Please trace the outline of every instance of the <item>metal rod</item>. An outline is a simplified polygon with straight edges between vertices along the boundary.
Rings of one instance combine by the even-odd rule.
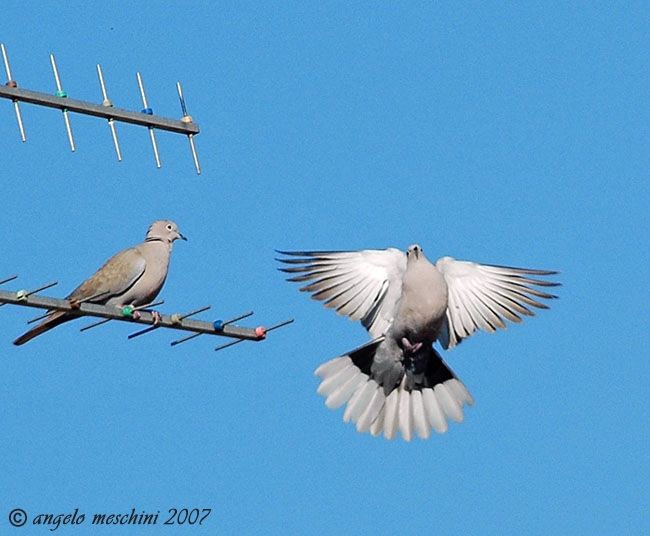
[[[23,299],[28,297],[41,291],[52,287],[58,284],[58,281],[54,281],[36,289],[31,291],[24,294],[24,298]]]
[[[188,138],[189,142],[197,174],[199,175],[201,174],[201,170],[196,149],[194,139],[194,135],[189,133]]]
[[[8,57],[4,44],[0,44],[0,49],[1,49],[7,76],[7,85],[17,87],[16,83],[13,79],[11,73]],[[17,99],[12,99],[17,120],[22,141],[25,142],[26,140],[26,136],[23,123],[19,105]]]
[[[13,80],[7,54],[6,50],[4,43],[0,44],[0,48],[2,53],[5,69],[7,76],[7,81],[10,82]]]
[[[112,107],[112,103],[108,97],[107,91],[105,85],[102,69],[100,64],[97,64],[96,66],[100,83],[100,85],[103,97],[103,105],[105,106]]]
[[[63,92],[55,59],[53,54],[50,54],[50,58],[53,71],[57,88],[57,96],[64,99],[67,95]],[[63,108],[62,110],[66,127],[71,150],[73,153],[75,150],[75,145],[73,136],[68,112],[67,108]]]
[[[177,318],[178,321],[181,321],[189,317],[208,310],[211,309],[211,305],[208,305],[185,314]]]
[[[14,295],[15,300],[19,303],[24,302],[29,297],[36,293],[46,289],[54,286],[59,283],[56,281],[43,286],[29,292],[22,290],[18,292]],[[0,307],[4,306],[4,305],[9,302],[5,301],[0,302]]]
[[[159,301],[150,303],[145,305],[133,307],[132,310],[133,312],[138,311],[140,311],[148,308],[157,306],[165,303],[163,299]]]
[[[26,142],[26,135],[23,124],[22,117],[19,105],[18,100],[13,101],[15,113],[16,115],[22,142]]]
[[[177,90],[179,97],[180,102],[183,115],[181,121],[188,123],[193,123],[192,117],[188,114],[180,82],[177,82]],[[194,138],[194,134],[188,134],[188,138],[196,171],[199,176],[201,174],[201,170],[195,145]]]
[[[197,332],[190,335],[180,339],[171,342],[171,346],[174,346],[179,344],[190,340],[202,335],[202,332]]]
[[[266,331],[267,333],[271,331],[285,326],[294,322],[294,319],[289,319],[289,320],[279,323],[273,326],[266,329]]]
[[[49,311],[44,314],[38,316],[34,318],[30,318],[27,322],[29,324],[33,324],[33,323],[48,317],[49,316],[57,312],[55,311]]]
[[[148,107],[148,103],[142,80],[141,74],[142,73],[138,72],[136,74],[143,104],[143,106],[146,110]]]
[[[161,326],[158,324],[154,325],[134,333],[128,335],[128,339],[131,339],[136,337],[147,333],[152,331],[156,329]]]
[[[186,106],[180,82],[177,82],[177,90],[179,97],[183,115],[183,117],[189,117],[188,113],[187,112]]]
[[[16,279],[18,278],[18,274],[11,276],[3,280],[0,280],[0,285],[1,285]]]
[[[149,108],[143,84],[142,79],[140,72],[137,72],[137,78],[140,91],[143,103],[144,108],[143,113],[146,113],[148,115],[153,115],[151,109]],[[161,168],[161,163],[157,144],[155,136],[155,132],[152,126],[149,126],[148,128],[156,162],[157,168]]]
[[[61,110],[65,109],[71,112],[103,118],[108,120],[112,118],[116,121],[142,126],[151,127],[161,130],[188,135],[200,133],[199,126],[195,123],[189,123],[114,107],[110,108],[102,105],[68,98],[64,100],[59,97],[45,93],[7,86],[0,84],[0,98],[4,98],[54,108]]]
[[[102,106],[109,108],[113,107],[112,101],[108,97],[107,91],[106,89],[102,71],[101,66],[97,63],[97,70],[100,83],[101,89],[103,95],[103,99]],[[113,117],[108,119],[108,123],[111,130],[112,137],[118,161],[122,161],[122,156],[120,148],[116,130]]]
[[[109,322],[112,319],[108,318],[106,318],[88,325],[84,327],[80,328],[80,332],[82,332],[86,331],[90,329]]]
[[[48,317],[58,311],[47,311],[47,312],[43,314],[31,319],[27,321],[27,324],[31,324],[38,321]]]
[[[234,341],[233,341],[217,347],[216,346],[215,351],[218,351],[237,344],[243,342],[244,339],[239,339]]]
[[[116,152],[117,159],[118,161],[122,161],[122,156],[117,135],[116,128],[114,122],[114,118],[113,120],[112,118],[108,120],[108,124],[111,130],[111,132]]]
[[[222,326],[228,325],[248,317],[252,316],[254,314],[253,310],[243,314],[239,316],[233,318],[227,321],[222,322]]]

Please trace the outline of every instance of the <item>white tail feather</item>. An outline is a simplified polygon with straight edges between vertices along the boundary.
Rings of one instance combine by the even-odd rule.
[[[347,367],[324,379],[316,391],[323,396],[328,396],[340,386],[344,384],[360,373],[359,369],[354,366],[350,363]]]
[[[427,420],[425,414],[421,391],[415,390],[411,392],[411,409],[412,419],[415,431],[421,439],[427,439],[430,435],[430,431],[431,429]]]
[[[400,392],[399,399],[399,409],[398,414],[400,431],[404,440],[409,441],[412,439],[413,429],[413,422],[410,408],[411,398],[411,393],[403,389],[403,381],[402,384],[398,390]]]
[[[468,405],[473,405],[473,399],[471,395],[467,389],[460,380],[455,378],[447,381],[446,383],[452,393],[461,406],[466,403]]]
[[[430,425],[436,432],[441,434],[446,432],[448,429],[448,423],[432,389],[430,387],[422,390],[423,403],[427,419]]]
[[[361,384],[367,380],[368,376],[357,370],[357,375],[351,377],[344,383],[330,393],[325,402],[326,406],[331,409],[336,409],[348,401],[348,400]]]
[[[371,380],[366,382],[363,386],[358,389],[358,396],[352,398],[356,398],[350,401],[346,409],[344,416],[344,421],[347,422],[351,421],[356,424],[361,414],[366,410],[369,403],[375,390],[375,382]]]
[[[357,431],[361,433],[364,433],[372,429],[371,427],[378,419],[379,414],[384,406],[385,400],[385,396],[383,392],[383,388],[375,384],[375,389],[366,409],[360,416],[356,423]],[[376,383],[372,380],[373,383]]]
[[[436,385],[434,389],[434,393],[446,416],[458,423],[462,422],[464,417],[461,406],[452,395],[447,387],[446,382],[441,384]]]
[[[382,433],[384,426],[385,419],[386,405],[387,398],[384,396],[384,402],[377,416],[373,422],[370,428],[370,432],[373,437],[377,437]],[[382,394],[383,396],[383,389]]]
[[[317,376],[323,378],[329,377],[347,366],[353,364],[351,359],[347,356],[342,356],[333,359],[319,366],[314,373]]]
[[[384,436],[391,441],[396,435],[399,423],[398,417],[399,399],[399,390],[395,388],[389,395],[386,400],[385,406],[384,423]]]

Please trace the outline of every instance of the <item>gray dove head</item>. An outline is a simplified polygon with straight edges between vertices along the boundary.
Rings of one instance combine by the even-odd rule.
[[[419,245],[415,244],[410,246],[409,246],[406,252],[407,258],[407,262],[411,262],[425,256],[422,249]]]
[[[177,239],[187,240],[187,238],[180,233],[177,225],[173,221],[167,220],[158,220],[151,224],[147,232],[146,239],[147,241],[155,240],[159,240],[167,242],[171,244]]]

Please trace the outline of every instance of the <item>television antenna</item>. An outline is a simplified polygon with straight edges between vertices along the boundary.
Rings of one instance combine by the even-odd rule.
[[[12,75],[8,57],[4,44],[0,44],[3,60],[8,81],[4,85],[0,85],[0,97],[10,99],[13,103],[22,142],[27,140],[19,103],[23,102],[62,110],[71,152],[76,150],[69,114],[71,112],[104,118],[108,121],[118,161],[123,159],[114,122],[122,122],[148,127],[157,168],[162,166],[155,134],[155,129],[183,134],[188,137],[196,173],[200,175],[201,171],[195,144],[194,136],[199,133],[199,127],[188,113],[180,81],[176,85],[183,115],[179,121],[154,115],[148,102],[140,72],[136,75],[142,100],[143,108],[138,112],[114,107],[108,95],[101,66],[97,63],[97,70],[103,101],[99,104],[69,98],[62,85],[54,55],[50,53],[50,60],[57,89],[55,95],[19,88]]]

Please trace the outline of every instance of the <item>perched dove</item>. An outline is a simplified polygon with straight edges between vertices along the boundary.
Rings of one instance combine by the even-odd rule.
[[[128,305],[138,306],[150,304],[159,293],[166,279],[173,243],[177,239],[187,240],[179,231],[175,223],[168,220],[158,220],[151,225],[147,232],[145,241],[139,245],[123,250],[112,257],[93,275],[72,292],[66,299],[78,301],[84,300],[99,304],[120,307]],[[50,313],[48,318],[15,340],[14,345],[21,345],[35,337],[63,323],[78,317],[75,313],[60,311]]]
[[[521,315],[535,316],[529,307],[549,308],[537,300],[557,297],[534,287],[551,287],[559,284],[529,276],[548,276],[558,272],[485,265],[443,257],[431,265],[419,245],[411,245],[405,253],[397,249],[344,252],[278,252],[291,257],[278,260],[293,266],[280,269],[293,275],[289,281],[310,283],[299,289],[313,294],[312,298],[325,301],[324,305],[353,320],[360,320],[374,340],[320,366],[314,373],[323,380],[317,391],[326,397],[326,405],[334,410],[347,402],[343,420],[354,422],[358,431],[393,439],[399,429],[404,439],[410,441],[414,432],[423,439],[428,438],[432,429],[439,433],[448,431],[448,418],[456,422],[463,421],[463,404],[473,405],[473,397],[432,346],[438,340],[444,349],[450,349],[480,329],[490,332],[507,327],[505,321],[522,322]]]

